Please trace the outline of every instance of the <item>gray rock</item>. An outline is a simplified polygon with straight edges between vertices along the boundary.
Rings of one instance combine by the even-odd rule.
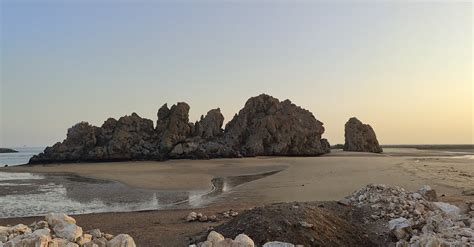
[[[263,247],[294,247],[296,246],[290,243],[275,241],[270,241],[272,242],[268,242],[263,245]]]
[[[380,153],[383,151],[378,142],[374,131],[370,125],[364,124],[356,118],[352,116],[345,125],[345,142],[343,150],[345,151],[366,152]]]
[[[398,239],[405,239],[408,237],[409,231],[409,230],[411,226],[410,222],[406,219],[402,217],[395,219],[389,221],[388,226],[389,224],[389,229],[397,238]]]
[[[457,207],[457,206],[442,202],[434,202],[432,203],[448,216],[452,218],[457,218],[461,212],[459,207]]]
[[[109,247],[136,247],[136,245],[132,237],[126,234],[119,234],[109,241],[108,241],[106,246]]]
[[[208,112],[205,117],[201,115],[201,121],[196,122],[194,130],[194,136],[198,136],[206,140],[215,138],[220,136],[224,133],[222,128],[224,120],[224,117],[220,111],[220,107],[216,109],[213,109]]]

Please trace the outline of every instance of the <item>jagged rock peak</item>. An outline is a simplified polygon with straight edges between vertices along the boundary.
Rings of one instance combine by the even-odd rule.
[[[222,135],[223,131],[222,126],[223,126],[224,118],[220,110],[220,108],[215,108],[217,109],[212,109],[208,111],[205,117],[203,116],[202,115],[200,120],[196,122],[194,136],[199,136],[205,139],[211,139]]]

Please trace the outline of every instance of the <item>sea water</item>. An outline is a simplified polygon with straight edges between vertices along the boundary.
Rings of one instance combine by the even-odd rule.
[[[29,159],[34,155],[41,153],[45,148],[46,147],[19,147],[17,148],[11,148],[19,152],[13,153],[0,153],[0,166],[8,165],[9,166],[24,164],[28,163]]]
[[[108,212],[123,212],[147,210],[156,210],[182,208],[192,208],[201,207],[211,202],[230,190],[242,184],[274,174],[280,171],[273,171],[266,173],[218,178],[212,180],[213,187],[208,190],[196,190],[176,191],[133,188],[118,182],[84,177],[69,173],[39,173],[17,172],[0,172],[0,218],[35,216],[43,215],[49,212],[63,212],[67,214],[78,214]]]

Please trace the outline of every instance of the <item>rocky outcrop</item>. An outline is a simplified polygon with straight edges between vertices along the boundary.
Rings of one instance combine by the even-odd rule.
[[[21,247],[56,246],[78,247],[80,246],[125,247],[135,247],[136,245],[133,238],[126,234],[120,234],[116,236],[102,233],[99,229],[93,229],[89,231],[83,232],[82,228],[76,225],[76,220],[62,213],[50,213],[45,216],[45,220],[35,222],[28,226],[21,224],[9,227],[0,226],[0,246],[8,247],[23,246]]]
[[[7,148],[0,148],[0,153],[17,153],[18,151],[13,149]]]
[[[101,127],[95,127],[86,122],[79,123],[69,129],[65,140],[45,149],[44,152],[31,158],[29,163],[69,162],[133,160],[160,160],[172,158],[187,158],[200,159],[265,155],[284,155],[307,156],[319,155],[330,152],[330,145],[326,139],[321,139],[324,129],[323,124],[314,117],[312,113],[295,105],[288,100],[282,101],[267,95],[263,94],[249,99],[242,110],[222,129],[224,118],[219,108],[211,110],[196,123],[189,122],[189,105],[183,102],[178,103],[170,108],[165,104],[159,109],[157,115],[158,119],[154,129],[152,120],[142,118],[135,113],[116,119],[110,118],[104,122]]]
[[[329,146],[326,140],[322,144],[321,136],[324,132],[323,123],[317,120],[312,113],[293,104],[289,99],[281,102],[277,99],[263,94],[259,96],[251,98],[247,101],[244,107],[226,126],[224,136],[225,141],[233,148],[237,150],[244,156],[267,155],[286,155],[311,156],[318,155],[329,152]]]
[[[194,132],[194,136],[198,136],[206,140],[213,139],[222,135],[224,130],[222,128],[224,120],[224,117],[220,111],[220,107],[216,109],[213,109],[208,112],[205,117],[202,115],[200,120],[196,122]]]
[[[95,127],[85,122],[78,123],[68,130],[66,139],[62,142],[46,148],[44,152],[31,158],[29,163],[52,162],[67,162],[90,161],[101,161],[143,159],[152,159],[156,154],[156,149],[153,143],[156,134],[151,120],[142,118],[135,113],[130,114],[132,115],[122,117],[118,120],[111,118],[107,119],[101,127]]]
[[[345,151],[366,152],[380,153],[383,151],[378,142],[374,131],[371,126],[367,124],[363,124],[361,121],[354,117],[351,117],[345,125],[345,142],[343,150]]]
[[[156,132],[158,135],[159,145],[159,149],[160,153],[167,153],[172,150],[175,145],[179,143],[184,141],[193,131],[193,124],[189,123],[189,110],[190,108],[188,104],[183,102],[181,102],[168,109],[167,104],[163,105],[159,110],[157,115],[158,119],[156,128]]]

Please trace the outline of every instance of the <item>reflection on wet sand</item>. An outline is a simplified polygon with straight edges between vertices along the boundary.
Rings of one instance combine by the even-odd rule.
[[[0,172],[0,203],[1,207],[0,218],[32,216],[45,214],[51,211],[60,211],[69,214],[79,214],[105,212],[117,212],[151,210],[177,208],[191,208],[205,205],[221,194],[241,184],[277,173],[278,171],[266,173],[240,176],[217,178],[213,179],[213,188],[209,191],[198,190],[184,191],[176,191],[132,188],[119,182],[89,178],[67,173],[44,174]]]

